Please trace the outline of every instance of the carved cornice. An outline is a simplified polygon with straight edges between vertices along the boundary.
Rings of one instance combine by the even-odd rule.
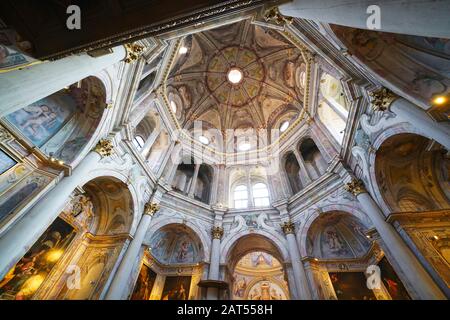
[[[398,98],[398,96],[387,88],[381,88],[381,89],[368,93],[371,98],[372,107],[374,111],[387,111],[392,103]]]
[[[213,227],[211,231],[211,236],[212,234],[213,239],[221,239],[224,233],[224,231],[222,227],[216,226],[214,227]]]
[[[101,155],[99,156],[106,157],[110,156],[113,154],[114,150],[113,144],[112,144],[111,140],[105,139],[101,139],[94,148],[93,151],[94,151]]]
[[[146,203],[144,207],[144,214],[151,216],[153,216],[160,208],[159,204],[152,202],[148,202],[150,203]]]
[[[295,234],[295,225],[292,221],[288,221],[281,224],[281,227],[285,235],[291,234]]]
[[[274,7],[267,9],[264,13],[264,21],[274,23],[278,25],[292,24],[293,20],[293,18],[292,17],[288,17],[281,14],[278,7]]]
[[[126,43],[128,44],[124,44],[124,46],[126,50],[126,56],[124,60],[125,63],[131,63],[138,60],[141,55],[142,55],[144,47],[138,44],[134,43]]]
[[[352,181],[344,185],[344,189],[348,192],[352,193],[355,197],[356,196],[362,193],[366,193],[367,192],[365,187],[362,181],[357,179],[353,179]]]

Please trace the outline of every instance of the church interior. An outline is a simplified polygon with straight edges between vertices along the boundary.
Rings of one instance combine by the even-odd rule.
[[[366,0],[329,0],[125,1],[56,1],[4,0],[0,5],[0,300],[449,300],[450,290],[450,1],[380,1],[379,7]]]

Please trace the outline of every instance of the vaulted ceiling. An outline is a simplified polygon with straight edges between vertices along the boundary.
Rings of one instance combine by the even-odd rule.
[[[201,121],[203,128],[214,128],[223,132],[228,129],[271,129],[280,127],[280,120],[296,118],[303,106],[306,68],[301,51],[286,39],[279,31],[254,24],[249,19],[240,22],[191,35],[183,39],[181,47],[167,80],[167,95],[170,103],[176,105],[178,122],[186,129],[191,129],[195,120]],[[231,70],[235,72],[236,79],[228,77]]]

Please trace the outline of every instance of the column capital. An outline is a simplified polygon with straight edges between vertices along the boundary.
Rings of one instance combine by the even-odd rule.
[[[367,193],[367,191],[362,181],[358,179],[352,179],[352,181],[344,185],[344,189],[348,192],[352,193],[355,197],[356,196],[362,193]]]
[[[128,44],[124,44],[124,46],[126,50],[126,56],[124,60],[125,63],[131,63],[139,59],[140,56],[142,55],[144,47],[138,44],[134,43],[126,43]]]
[[[387,111],[392,103],[397,99],[399,98],[396,94],[389,90],[389,89],[383,87],[379,89],[371,92],[370,91],[369,95],[371,99],[372,107],[374,111]]]
[[[149,202],[145,204],[144,209],[144,214],[151,216],[153,216],[160,208],[159,204],[158,204],[154,202]]]
[[[214,226],[213,228],[212,226],[211,232],[213,239],[221,239],[224,233],[224,231],[222,227],[218,226]]]
[[[282,15],[279,10],[276,6],[268,9],[264,12],[263,16],[265,21],[267,22],[271,22],[276,24],[279,25],[291,24],[293,22],[293,18]]]
[[[111,140],[105,139],[101,139],[94,148],[93,151],[98,153],[102,158],[105,157],[111,156],[112,155],[114,151],[114,147]]]
[[[281,227],[285,235],[291,234],[295,234],[295,224],[290,220],[288,221],[287,221],[282,224],[281,223]]]

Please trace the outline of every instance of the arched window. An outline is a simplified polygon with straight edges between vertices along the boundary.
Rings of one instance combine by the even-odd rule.
[[[253,187],[252,189],[253,193],[253,198],[255,207],[264,207],[269,206],[270,203],[269,198],[269,193],[267,187],[264,183],[256,183]]]
[[[135,137],[133,141],[134,145],[138,150],[142,149],[145,143],[143,137],[138,135],[138,136]]]
[[[248,194],[247,187],[244,185],[239,185],[235,187],[234,192],[234,207],[237,209],[243,208],[247,208],[248,206]]]

